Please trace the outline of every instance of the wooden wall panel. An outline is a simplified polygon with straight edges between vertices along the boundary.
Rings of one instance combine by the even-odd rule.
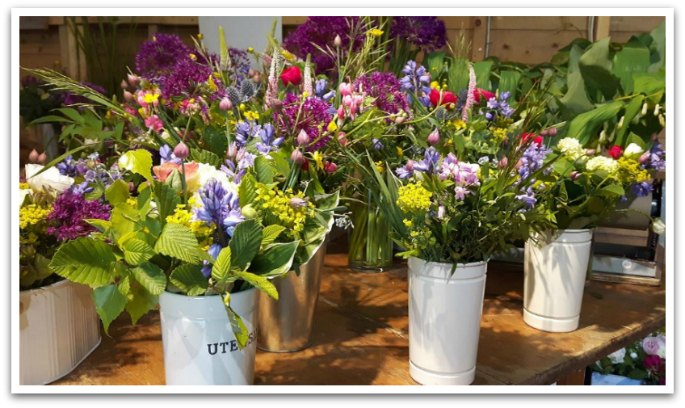
[[[561,30],[557,31],[547,30],[525,29],[519,29],[515,30],[491,30],[491,42],[489,55],[497,57],[503,61],[511,61],[531,64],[535,64],[549,61],[552,56],[574,39],[579,37],[578,32],[574,31]]]
[[[620,16],[616,17],[611,17],[610,26],[610,35],[613,42],[625,42],[629,40],[631,36],[645,32],[651,31],[665,21],[664,17],[651,17]]]

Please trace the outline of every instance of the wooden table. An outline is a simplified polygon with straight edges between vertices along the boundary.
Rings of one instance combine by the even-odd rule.
[[[527,326],[522,319],[522,266],[491,262],[489,266],[479,344],[476,384],[547,384],[560,381],[604,356],[647,335],[665,325],[665,291],[663,287],[652,287],[591,281],[586,285],[579,330],[569,333],[545,333]],[[327,254],[314,325],[312,346],[302,351],[293,353],[276,353],[258,352],[256,361],[255,384],[351,385],[388,384],[398,385],[415,384],[408,372],[407,272],[403,263],[384,273],[361,273],[346,269],[346,253]],[[151,313],[131,328],[127,315],[111,324],[110,337],[104,335],[101,346],[69,375],[53,384],[59,385],[164,384],[163,356],[158,313]]]

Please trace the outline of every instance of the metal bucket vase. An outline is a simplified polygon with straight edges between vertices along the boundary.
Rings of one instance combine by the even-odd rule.
[[[265,351],[276,352],[291,352],[301,350],[310,345],[313,319],[319,293],[322,269],[326,252],[326,240],[309,261],[299,267],[299,275],[292,270],[285,276],[272,281],[279,293],[279,300],[274,300],[262,292],[258,293],[260,310],[258,318],[258,348]]]
[[[578,327],[586,276],[591,253],[592,229],[567,229],[551,232],[538,238],[538,242],[528,241],[525,246],[524,275],[524,292],[523,319],[528,325],[540,330],[552,332],[567,332],[576,330]]]
[[[100,322],[91,296],[92,290],[86,286],[63,280],[48,286],[20,292],[20,369],[20,385],[38,385],[47,384],[65,376],[75,368],[98,347],[101,341],[100,330]]]
[[[244,349],[240,350],[230,325],[221,296],[200,296],[194,297],[167,292],[162,293],[159,298],[166,385],[249,385],[253,383],[256,349],[255,321],[257,310],[257,289],[251,289],[231,294],[231,307],[242,319],[249,333],[248,345]]]
[[[452,264],[429,262],[416,258],[409,258],[409,341],[410,375],[416,382],[426,385],[469,385],[475,380],[476,363],[487,268],[487,262],[477,262],[457,265],[452,275]]]

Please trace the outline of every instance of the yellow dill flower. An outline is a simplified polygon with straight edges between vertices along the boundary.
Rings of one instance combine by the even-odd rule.
[[[308,217],[313,216],[314,212],[314,205],[306,200],[303,192],[293,193],[291,188],[285,191],[272,189],[263,184],[257,184],[256,198],[255,200],[257,209],[261,209],[265,217],[268,222],[275,222],[286,227],[288,236],[295,237],[303,230]]]
[[[418,213],[425,212],[430,208],[432,193],[430,192],[421,185],[417,183],[412,183],[400,187],[398,193],[398,198],[397,203],[401,211],[407,213]]]
[[[328,132],[333,132],[338,129],[338,127],[334,120],[333,120],[328,124],[327,129]]]
[[[246,109],[246,105],[243,103],[242,102],[239,106],[239,110],[242,112],[244,112]]]
[[[305,99],[309,96],[309,93],[305,91],[303,92],[302,93],[302,98]]]
[[[407,227],[409,228],[412,227],[413,223],[411,220],[407,219],[403,219],[403,224]]]
[[[291,61],[295,60],[295,55],[284,49],[282,49],[281,52],[281,54],[286,60]]]
[[[377,28],[375,28],[368,30],[367,33],[372,36],[378,37],[382,35],[383,35],[384,31]]]
[[[639,183],[651,180],[652,178],[648,171],[640,167],[640,165],[638,161],[623,156],[617,160],[618,166],[618,179],[625,183]]]
[[[196,61],[197,60],[197,56],[193,53],[191,53],[188,55],[189,57],[192,61]]]
[[[29,205],[21,207],[19,212],[20,222],[20,229],[26,229],[29,225],[34,225],[44,220],[50,214],[52,210],[52,206],[45,207],[41,207],[35,204],[29,204]]]
[[[245,114],[244,115],[247,120],[255,121],[259,119],[260,117],[259,113],[254,111],[247,111],[243,113]]]
[[[319,151],[315,151],[312,156],[316,166],[315,166],[317,170],[322,170],[324,169],[323,160],[323,156]]]
[[[508,134],[507,129],[498,127],[493,129],[492,133],[496,140],[500,142],[505,140],[506,139]]]
[[[192,220],[192,215],[191,213],[184,204],[178,204],[173,214],[166,217],[166,222],[168,223],[184,225],[190,229],[198,240],[200,246],[207,249],[212,243],[212,237],[216,227],[214,224],[208,224],[202,221],[196,220]]]
[[[253,47],[249,47],[245,50],[249,53],[253,53],[254,52],[254,48]]]

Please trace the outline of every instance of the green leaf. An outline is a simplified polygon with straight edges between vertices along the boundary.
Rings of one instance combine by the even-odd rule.
[[[574,165],[570,160],[565,157],[561,157],[555,161],[553,165],[554,171],[563,177],[569,176],[570,172],[574,170]]]
[[[283,275],[290,271],[298,246],[298,241],[285,243],[276,243],[271,245],[262,253],[255,257],[250,265],[249,271],[257,275],[272,277]]]
[[[425,63],[430,73],[433,78],[437,78],[441,73],[444,66],[444,62],[446,53],[443,51],[436,51],[428,54],[425,59]]]
[[[273,299],[278,300],[278,292],[275,286],[264,276],[257,275],[249,272],[242,271],[236,273],[237,276],[244,280],[265,293]]]
[[[98,241],[88,238],[82,237],[71,241],[66,242],[58,249],[50,263],[50,268],[59,275],[74,282],[83,284],[96,288],[110,283],[114,277],[114,267],[115,257],[111,247],[102,241]]]
[[[160,219],[162,223],[166,223],[166,217],[173,214],[178,204],[181,204],[180,198],[176,190],[166,184],[160,183],[155,183],[153,188]]]
[[[616,183],[612,184],[610,184],[605,186],[601,188],[599,192],[603,195],[606,196],[606,195],[619,197],[624,195],[625,193],[624,189],[623,188],[620,184]]]
[[[230,306],[228,302],[224,301],[224,305],[227,313],[228,319],[232,329],[233,333],[236,338],[239,348],[242,349],[246,346],[249,338],[249,334],[247,329],[242,319]]]
[[[594,106],[588,99],[582,74],[579,71],[575,72],[568,72],[568,87],[567,93],[558,101],[563,107],[564,113],[566,118],[571,118],[578,114],[591,110]]]
[[[139,265],[156,255],[154,249],[144,241],[136,238],[132,238],[124,241],[120,246],[120,247],[124,253],[124,260],[130,265]]]
[[[199,264],[204,258],[202,252],[192,231],[187,227],[179,224],[167,223],[164,227],[155,245],[154,249],[159,253],[193,264]]]
[[[228,140],[225,133],[224,129],[217,128],[213,126],[209,126],[203,131],[202,138],[208,150],[219,157],[225,157],[227,152],[228,144]]]
[[[245,270],[253,259],[257,254],[260,248],[262,237],[262,228],[256,220],[246,220],[237,225],[234,231],[233,236],[229,244],[231,251],[231,264],[234,269]]]
[[[626,94],[631,94],[633,91],[633,76],[635,73],[646,72],[649,65],[649,49],[644,46],[625,46],[622,50],[616,53],[613,59],[613,66],[612,71],[620,80],[621,86]]]
[[[169,277],[170,282],[177,287],[187,295],[190,296],[197,296],[202,295],[206,292],[208,285],[208,279],[202,274],[200,265],[182,264],[172,271]]]
[[[512,99],[516,99],[518,92],[518,85],[522,75],[521,72],[512,70],[506,70],[500,72],[500,79],[498,89],[501,92],[509,91],[511,94]]]
[[[238,189],[240,205],[242,207],[246,206],[250,204],[255,200],[256,196],[256,182],[254,178],[251,174],[246,174],[242,179],[240,185]]]
[[[206,163],[216,167],[220,166],[223,162],[219,156],[210,151],[197,148],[191,149],[190,157],[195,161],[201,163]]]
[[[585,145],[591,138],[595,136],[600,126],[606,121],[616,117],[617,113],[623,108],[623,103],[619,101],[615,101],[600,106],[590,111],[581,114],[577,116],[569,123],[566,136],[578,138],[581,144]]]
[[[263,237],[261,243],[261,247],[263,248],[273,243],[278,237],[286,228],[280,225],[273,224],[275,225],[269,225],[263,228]]]
[[[257,178],[257,181],[264,184],[269,184],[273,182],[275,171],[272,166],[269,160],[263,156],[260,156],[255,159],[254,164],[255,173]]]
[[[83,124],[81,123],[86,123],[84,118],[79,111],[73,108],[59,108],[55,110],[57,110],[65,116],[72,120],[73,122]]]
[[[94,289],[93,294],[96,310],[104,326],[105,333],[107,333],[111,322],[119,316],[124,310],[128,300],[124,293],[123,295],[117,286],[113,284],[107,285]]]
[[[152,176],[151,172],[152,164],[152,155],[148,150],[141,149],[131,151],[127,151],[120,157],[118,162],[119,166],[134,173],[143,176],[147,181],[152,181]]]
[[[130,315],[132,323],[136,324],[139,319],[150,311],[156,308],[158,304],[158,296],[152,294],[136,282],[133,282],[130,289],[131,294],[130,299],[126,305],[126,310]]]
[[[136,267],[131,269],[132,274],[137,281],[149,292],[154,295],[160,295],[166,288],[167,279],[163,271],[156,265],[150,262],[146,262]]]
[[[477,87],[488,90],[491,89],[490,80],[490,75],[494,61],[492,60],[482,60],[484,61],[479,61],[473,64],[473,67],[476,74],[477,82]]]
[[[231,247],[224,247],[219,253],[215,262],[212,267],[211,276],[217,283],[221,284],[225,284],[230,276],[231,262]]]
[[[331,211],[339,206],[340,194],[338,190],[335,193],[317,197],[315,201],[317,210],[322,211]]]
[[[104,232],[108,230],[111,226],[111,222],[106,220],[98,219],[84,219],[84,221],[95,228],[100,232]]]
[[[580,70],[585,82],[586,90],[590,96],[590,98],[596,102],[602,102],[611,100],[618,94],[622,94],[622,90],[620,84],[620,80],[605,68],[594,65],[586,65],[580,64]],[[600,96],[603,96],[603,100]]]
[[[633,119],[641,109],[644,99],[643,95],[638,95],[630,100],[625,106],[624,117],[622,125],[617,127],[616,133],[616,137],[614,143],[620,146],[626,146],[625,141],[625,137]]]
[[[664,95],[665,89],[665,78],[663,74],[659,73],[646,73],[642,74],[634,74],[634,93],[641,93],[647,96],[650,101],[654,104],[660,102]]]
[[[458,90],[463,89],[468,87],[469,79],[469,61],[463,58],[454,58],[449,68],[448,73],[448,81],[449,89],[454,90]]]
[[[666,56],[666,45],[665,26],[665,22],[657,27],[651,31],[650,35],[653,41],[650,47],[653,50],[654,56],[653,60],[657,60],[650,66],[649,71],[652,72],[656,72],[664,68],[665,64]]]

